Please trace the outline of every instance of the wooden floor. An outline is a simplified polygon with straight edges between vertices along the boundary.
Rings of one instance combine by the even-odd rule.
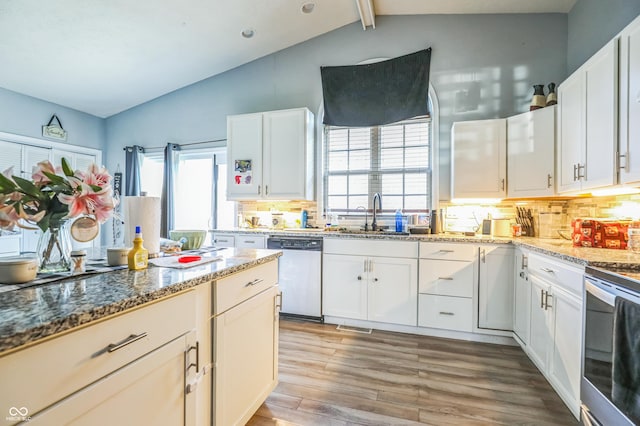
[[[282,320],[280,327],[279,385],[247,425],[408,425],[419,424],[442,425],[573,425],[578,424],[557,395],[520,348],[379,331],[366,334],[337,330],[335,325]]]

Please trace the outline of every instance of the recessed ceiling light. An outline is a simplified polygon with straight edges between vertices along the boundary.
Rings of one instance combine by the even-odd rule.
[[[308,3],[304,3],[301,8],[302,13],[308,14],[312,13],[315,7],[315,4],[310,2]]]
[[[242,31],[241,34],[244,38],[251,38],[255,35],[255,31],[253,29],[249,28]]]

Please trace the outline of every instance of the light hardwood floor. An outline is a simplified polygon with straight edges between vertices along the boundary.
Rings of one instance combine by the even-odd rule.
[[[336,330],[336,326],[282,319],[280,323],[279,385],[249,421],[248,425],[407,425],[419,424],[442,425],[574,425],[578,424],[557,395],[520,348],[380,331],[373,331],[371,335]]]

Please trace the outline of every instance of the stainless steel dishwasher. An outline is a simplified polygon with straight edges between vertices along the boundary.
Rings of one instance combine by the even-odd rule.
[[[279,258],[279,284],[282,295],[282,303],[281,314],[318,321],[322,321],[321,301],[322,297],[321,279],[322,263],[322,238],[294,237],[281,237],[273,236],[267,239],[267,249],[283,250],[283,256]]]

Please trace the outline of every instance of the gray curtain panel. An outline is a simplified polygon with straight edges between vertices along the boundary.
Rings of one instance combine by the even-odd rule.
[[[324,104],[324,124],[339,126],[364,127],[382,125],[428,114],[428,96],[431,47],[420,51],[388,60],[364,65],[321,67],[321,74]]]
[[[140,156],[144,151],[142,147],[137,145],[125,147],[125,187],[124,196],[137,196],[141,195],[140,170],[141,163]]]
[[[169,231],[173,229],[174,225],[174,201],[175,181],[174,181],[177,164],[176,152],[180,150],[180,146],[176,144],[168,143],[164,149],[164,165],[163,186],[161,200],[161,237],[169,238]]]

